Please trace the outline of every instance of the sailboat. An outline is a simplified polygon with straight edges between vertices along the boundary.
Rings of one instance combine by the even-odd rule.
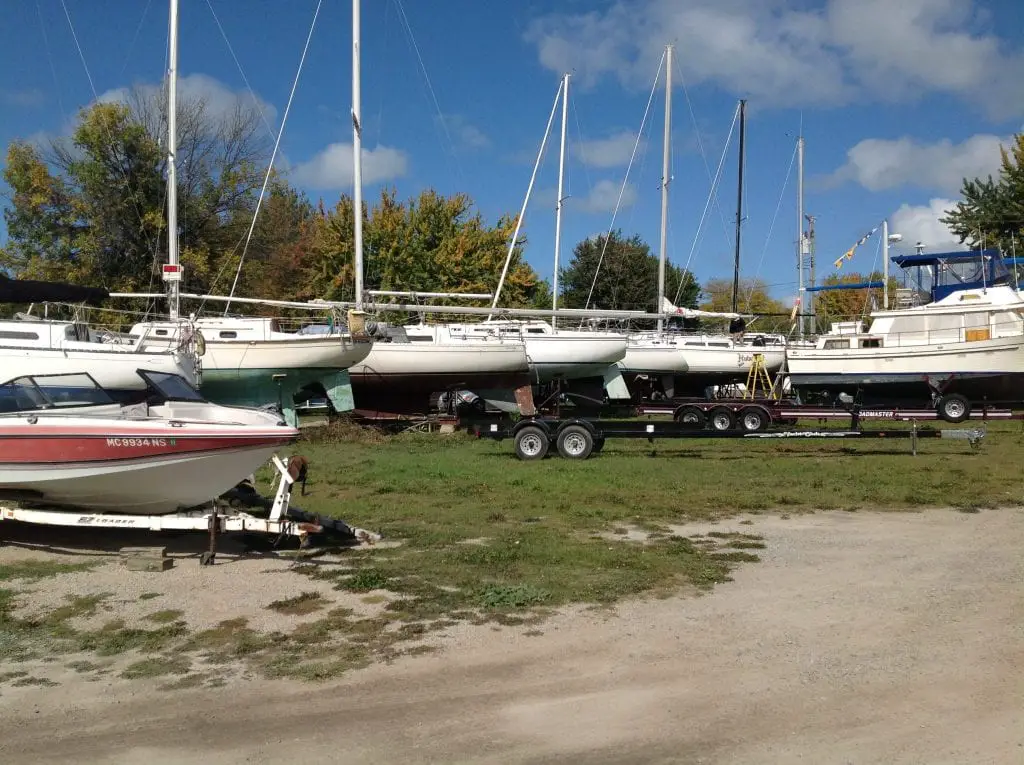
[[[147,337],[143,336],[130,343],[110,332],[99,331],[78,320],[59,320],[24,312],[12,320],[0,320],[0,374],[28,364],[35,373],[51,375],[89,373],[117,398],[130,398],[143,387],[136,373],[139,368],[180,375],[196,385],[201,374],[195,332],[187,323],[183,326],[174,325],[178,340],[156,351],[147,347]],[[59,283],[12,279],[0,274],[0,304],[15,305],[57,302],[99,304],[110,295],[105,289]]]
[[[373,344],[369,337],[333,329],[323,335],[284,331],[277,319],[261,317],[196,317],[192,322],[204,338],[206,353],[203,363],[202,390],[211,400],[232,405],[260,406],[274,403],[282,408],[288,421],[295,424],[294,398],[314,386],[322,386],[335,409],[341,411],[353,409],[353,402],[347,368],[367,357]],[[171,347],[180,342],[180,330],[177,322],[180,310],[179,288],[183,276],[178,254],[176,154],[176,128],[178,0],[170,0],[170,26],[168,82],[168,262],[162,271],[168,284],[169,321],[139,322],[130,331],[131,338],[146,338],[143,348]]]
[[[349,368],[357,410],[370,414],[420,414],[428,411],[441,393],[469,390],[498,408],[513,412],[524,404],[527,411],[532,414],[532,399],[529,395],[530,375],[526,346],[522,340],[497,333],[486,337],[463,337],[440,325],[419,333],[401,327],[386,327],[383,338],[378,337],[366,357]],[[354,183],[353,204],[356,211],[362,210],[360,0],[353,0],[352,94]],[[362,216],[357,211],[354,228],[355,303],[358,311],[364,306]]]
[[[690,334],[667,330],[660,319],[656,331],[631,334],[625,357],[619,365],[634,397],[659,399],[687,395],[706,395],[711,388],[744,382],[748,375],[756,353],[761,355],[766,369],[773,374],[782,368],[785,358],[785,349],[781,347],[747,345],[728,335]],[[665,267],[667,255],[667,226],[670,167],[672,64],[672,45],[666,47],[665,118],[663,144],[663,172],[661,188],[661,223],[657,304],[663,314],[673,314],[684,319],[712,319],[733,321],[741,328],[746,327],[742,315],[737,312],[739,261],[739,228],[742,217],[743,118],[744,102],[740,103],[740,184],[737,217],[736,263],[732,312],[714,312],[676,307],[665,296]]]

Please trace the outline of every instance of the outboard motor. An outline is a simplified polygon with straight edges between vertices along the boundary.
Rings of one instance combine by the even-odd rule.
[[[744,332],[746,328],[746,321],[742,318],[730,320],[729,331],[732,334],[738,334]]]

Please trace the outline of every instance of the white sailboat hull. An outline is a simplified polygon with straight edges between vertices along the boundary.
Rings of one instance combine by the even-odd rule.
[[[557,334],[545,335],[525,335],[523,338],[530,367],[539,382],[548,382],[556,378],[575,379],[602,376],[606,370],[624,358],[627,350],[627,338],[623,335],[600,335],[596,333],[565,331],[558,330]]]

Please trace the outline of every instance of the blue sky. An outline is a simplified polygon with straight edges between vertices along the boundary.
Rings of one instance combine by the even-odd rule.
[[[997,169],[999,141],[1021,130],[1024,113],[1024,46],[1010,31],[1024,29],[1024,5],[1010,0],[582,0],[508,2],[504,0],[381,0],[363,3],[362,42],[365,195],[371,200],[385,184],[406,198],[427,187],[470,193],[487,219],[519,210],[562,71],[571,71],[568,180],[563,226],[563,259],[579,239],[606,230],[666,43],[676,46],[669,257],[704,280],[731,274],[736,188],[736,138],[729,149],[719,191],[697,246],[692,245],[716,168],[740,97],[748,99],[743,276],[760,276],[787,301],[795,294],[796,167],[784,188],[801,124],[806,141],[806,209],[817,216],[818,277],[833,273],[832,261],[885,217],[910,245],[919,239],[935,250],[952,245],[937,217],[957,195],[961,179]],[[166,57],[167,9],[165,0],[65,0],[93,85],[78,53],[61,0],[5,0],[0,46],[0,140],[61,135],[78,109],[121,88],[160,82]],[[317,0],[181,0],[180,67],[182,89],[217,105],[249,92],[211,11],[215,10],[243,73],[278,128]],[[313,200],[350,192],[351,3],[346,0],[324,0],[282,143],[280,163]],[[627,234],[638,233],[657,249],[663,93],[657,92],[616,222]],[[546,278],[552,271],[558,118],[525,221],[528,261]],[[867,270],[880,264],[875,238],[844,269]]]

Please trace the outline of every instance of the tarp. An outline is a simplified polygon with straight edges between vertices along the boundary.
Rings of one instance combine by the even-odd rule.
[[[928,253],[897,255],[890,258],[892,262],[902,267],[932,265],[941,263],[978,261],[981,255],[987,258],[999,258],[1001,254],[998,249],[991,248],[981,251],[955,251],[939,253]]]
[[[884,287],[884,281],[867,281],[869,282],[848,283],[844,283],[832,285],[823,285],[803,288],[808,292],[819,292],[839,290],[868,289],[880,289]]]
[[[737,313],[725,312],[712,312],[675,306],[671,301],[664,297],[662,299],[662,312],[668,314],[672,314],[681,316],[686,319],[699,318],[740,319],[741,315]]]
[[[86,287],[62,283],[27,280],[14,280],[0,273],[0,303],[13,304],[50,302],[83,303],[91,305],[98,305],[109,297],[108,291],[102,288]]]

